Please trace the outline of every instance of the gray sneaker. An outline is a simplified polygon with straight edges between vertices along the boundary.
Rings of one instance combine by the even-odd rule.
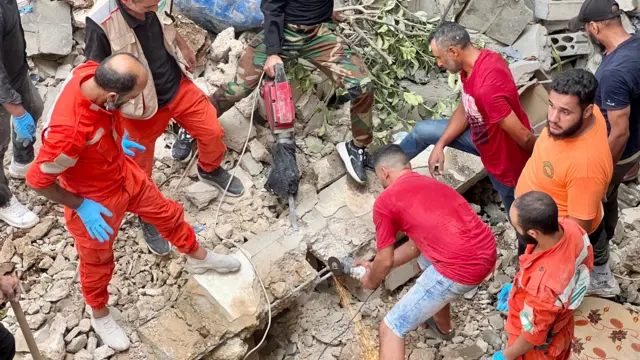
[[[602,297],[614,297],[620,294],[620,288],[611,270],[611,261],[610,259],[606,265],[594,266],[591,275],[589,287],[587,291],[587,295],[592,295]]]
[[[221,273],[233,272],[239,270],[242,264],[234,257],[227,255],[218,254],[211,251],[207,250],[207,255],[204,260],[199,260],[189,257],[187,259],[186,268],[188,272],[196,274],[201,274],[211,270]]]
[[[140,226],[141,226],[143,232],[144,238],[150,251],[155,254],[161,256],[167,255],[171,252],[172,248],[171,244],[165,239],[162,236],[157,230],[154,225],[145,222],[138,216]]]

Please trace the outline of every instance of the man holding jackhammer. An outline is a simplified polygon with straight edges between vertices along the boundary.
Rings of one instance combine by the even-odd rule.
[[[391,144],[382,147],[376,155],[375,164],[375,174],[385,189],[375,201],[373,212],[373,219],[376,227],[377,255],[373,261],[357,261],[353,266],[362,266],[367,270],[362,280],[363,287],[373,290],[377,288],[393,268],[403,265],[416,258],[420,267],[423,271],[412,288],[387,314],[380,326],[380,360],[405,360],[404,336],[425,322],[443,339],[449,340],[454,337],[449,302],[476,288],[493,270],[497,259],[496,242],[491,230],[473,210],[465,199],[449,186],[429,177],[413,172],[408,157],[399,145]],[[396,233],[403,231],[410,240],[396,248]]]
[[[335,34],[336,25],[332,19],[338,20],[342,16],[333,12],[334,0],[307,1],[301,0],[262,0],[261,7],[264,14],[264,31],[258,34],[247,47],[239,61],[239,66],[235,80],[217,91],[212,97],[212,101],[221,114],[238,101],[247,96],[258,86],[263,71],[270,77],[274,76],[276,64],[283,63],[283,58],[288,59],[302,58],[309,61],[330,77],[335,84],[347,92],[337,99],[342,102],[351,101],[351,125],[353,140],[337,144],[337,150],[344,163],[350,176],[359,183],[365,183],[367,178],[365,168],[368,164],[366,147],[372,142],[372,108],[374,100],[373,84],[361,57],[348,47],[340,37]]]
[[[145,147],[147,151],[135,154],[134,159],[150,178],[154,162],[154,148],[156,139],[161,136],[172,118],[198,141],[199,156],[197,172],[200,180],[223,190],[230,184],[227,190],[227,196],[242,196],[244,189],[241,182],[220,166],[226,150],[223,140],[224,131],[217,119],[217,113],[203,92],[189,79],[185,66],[178,62],[180,53],[187,60],[189,67],[196,67],[195,54],[178,34],[170,20],[163,12],[169,9],[159,8],[160,0],[98,0],[86,18],[85,41],[85,55],[88,60],[100,62],[113,53],[127,52],[133,54],[149,68],[151,77],[143,92],[123,105],[123,125],[133,140]],[[171,246],[152,225],[139,218],[148,248],[157,255],[165,255],[171,251]]]
[[[113,246],[126,211],[137,215],[144,221],[152,225],[181,252],[188,255],[186,269],[192,273],[203,273],[207,271],[230,272],[240,269],[240,262],[232,256],[215,254],[200,246],[192,226],[184,221],[184,209],[176,202],[166,199],[141,168],[130,158],[136,152],[150,151],[130,140],[122,125],[121,107],[144,91],[150,76],[146,68],[134,55],[124,53],[111,55],[100,64],[90,61],[74,69],[65,83],[54,103],[42,136],[42,145],[34,164],[27,174],[27,182],[36,192],[54,202],[64,205],[66,227],[74,239],[80,262],[79,270],[83,296],[92,310],[92,326],[105,344],[117,351],[128,349],[130,342],[126,333],[113,319],[107,306],[109,295],[107,288],[115,268]]]

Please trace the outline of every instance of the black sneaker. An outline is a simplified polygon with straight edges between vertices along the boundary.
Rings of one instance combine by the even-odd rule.
[[[138,216],[139,223],[142,229],[144,238],[150,251],[155,254],[161,256],[167,255],[171,252],[172,248],[171,244],[165,239],[162,236],[157,230],[154,225],[145,222]]]
[[[354,145],[353,140],[348,142],[341,142],[336,145],[337,151],[345,165],[348,172],[354,180],[362,184],[366,183],[367,179],[367,176],[365,167],[368,162],[368,156],[366,148],[361,148]]]
[[[210,172],[206,172],[198,165],[198,176],[201,181],[215,187],[224,192],[224,191],[228,184],[227,195],[233,197],[238,197],[244,194],[244,188],[240,180],[232,175],[222,167],[218,167]],[[229,184],[230,179],[231,183]]]
[[[176,140],[173,144],[172,149],[172,156],[175,160],[182,161],[187,159],[191,153],[195,140],[187,131],[180,127]]]

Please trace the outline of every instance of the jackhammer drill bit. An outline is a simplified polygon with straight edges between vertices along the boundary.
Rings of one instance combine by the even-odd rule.
[[[289,195],[288,201],[289,205],[290,214],[292,226],[294,232],[297,232],[298,230],[296,215],[294,203],[294,197],[293,195]]]

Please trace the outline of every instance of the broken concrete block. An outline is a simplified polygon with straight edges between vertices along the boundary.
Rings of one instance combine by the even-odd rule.
[[[236,337],[234,337],[218,347],[212,352],[204,357],[205,360],[242,360],[245,354],[248,350],[248,344],[241,339]]]
[[[211,60],[218,62],[227,60],[231,47],[231,42],[235,40],[235,29],[231,27],[224,30],[217,35],[212,44],[210,48],[210,53],[209,53]]]
[[[533,19],[533,14],[531,10],[526,7],[523,1],[511,0],[470,0],[458,18],[458,22],[466,28],[479,31],[494,39],[504,43],[510,45],[515,41],[522,32],[527,24]]]
[[[45,77],[53,77],[56,75],[59,64],[55,61],[37,58],[34,58],[33,61],[37,69],[40,76]]]
[[[71,9],[69,5],[62,1],[36,1],[31,4],[34,11],[30,13],[22,14],[21,19],[27,45],[27,56],[42,55],[47,55],[57,57],[65,56],[71,53],[74,42],[72,38],[72,30]]]
[[[540,62],[543,69],[547,70],[550,68],[553,61],[551,43],[548,36],[548,29],[539,24],[533,24],[531,25],[527,25],[522,33],[512,45],[512,47],[516,50],[523,60],[536,60]]]
[[[626,12],[632,12],[639,7],[640,2],[637,0],[615,0],[618,4],[620,9]]]
[[[194,329],[190,327],[179,312],[174,309],[170,308],[164,311],[156,318],[145,324],[138,329],[138,334],[142,342],[152,348],[157,359],[162,360],[185,359],[185,360],[196,359],[209,351],[208,346],[203,337]]]
[[[319,192],[346,174],[346,169],[338,153],[334,151],[333,153],[317,161],[313,165],[313,169],[317,179],[316,186]]]
[[[584,0],[535,0],[534,5],[534,14],[536,18],[546,20],[552,20],[556,21],[561,20],[569,20],[577,15]]]
[[[463,152],[447,147],[445,150],[445,164],[443,174],[438,180],[443,182],[455,189],[458,192],[462,194],[486,176],[486,172],[482,163],[479,157],[468,153]],[[411,163],[417,173],[430,176],[429,169],[425,165],[428,161],[431,151],[433,147],[431,146],[411,160]]]
[[[517,85],[521,85],[525,84],[529,81],[536,71],[540,69],[541,65],[540,61],[534,60],[520,60],[513,63],[509,64],[509,68],[515,81]]]
[[[248,119],[243,116],[236,107],[232,107],[219,117],[219,121],[225,132],[223,140],[228,147],[237,152],[241,152],[247,138],[248,133],[249,135],[248,140],[250,140],[256,137],[256,132],[255,127],[251,127],[251,131],[249,134],[249,128],[251,126]]]
[[[240,161],[241,165],[251,176],[255,176],[260,174],[262,172],[263,168],[262,164],[254,159],[251,153],[245,153],[241,159]]]
[[[416,259],[415,259],[403,265],[393,269],[389,274],[384,280],[385,288],[392,291],[401,286],[420,273],[421,273]]]
[[[218,189],[210,185],[200,181],[198,181],[189,186],[186,190],[186,196],[188,200],[192,203],[200,210],[206,207],[211,201],[217,197],[219,193]]]
[[[56,80],[65,80],[68,76],[70,73],[72,69],[72,65],[70,64],[63,64],[65,65],[60,65],[57,69],[55,75]]]
[[[583,55],[591,53],[591,45],[585,33],[583,32],[577,32],[575,33],[567,33],[552,35],[549,36],[552,44],[558,55],[562,57],[578,55]]]

